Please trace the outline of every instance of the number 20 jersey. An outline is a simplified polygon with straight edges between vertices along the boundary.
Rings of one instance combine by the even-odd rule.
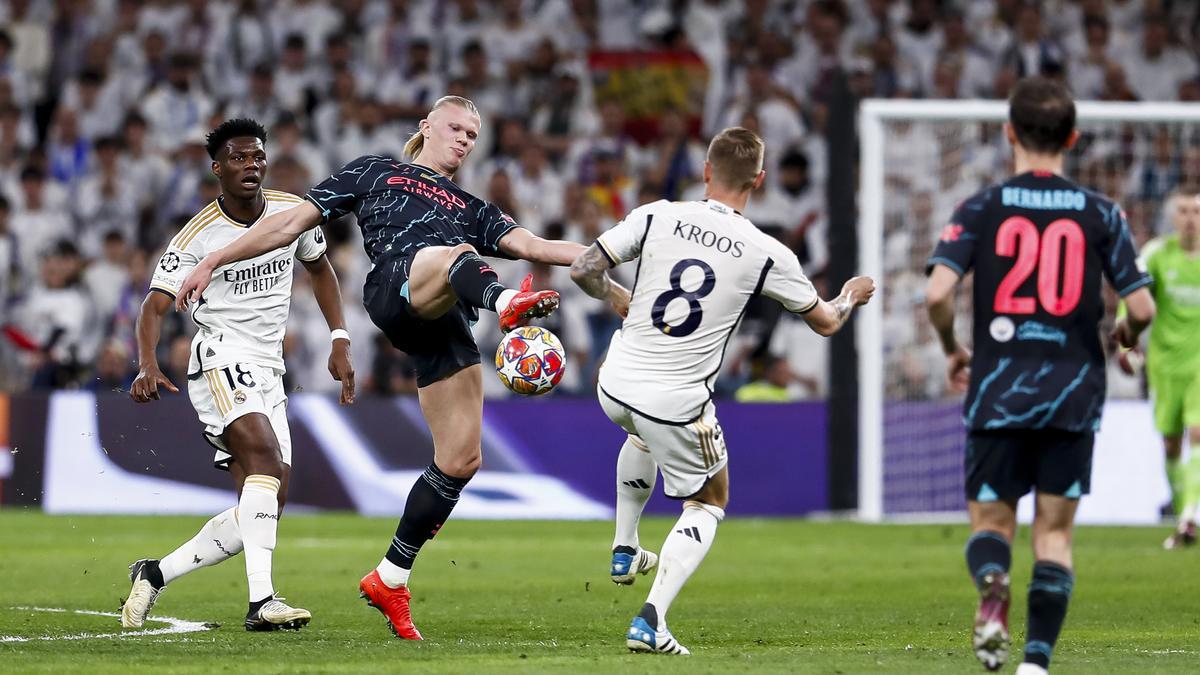
[[[680,202],[658,201],[639,207],[597,239],[597,246],[614,266],[637,258],[637,269],[628,316],[613,337],[598,382],[607,396],[650,419],[671,424],[688,424],[703,415],[727,347],[752,297],[761,294],[773,298],[790,311],[801,314],[816,308],[818,297],[794,253],[731,208],[715,200]]]
[[[970,385],[964,406],[965,423],[973,430],[1006,429],[1054,429],[1087,433],[1098,428],[1106,388],[1105,356],[1098,332],[1104,311],[1101,283],[1102,275],[1122,297],[1150,283],[1149,277],[1140,271],[1124,213],[1117,204],[1056,174],[1030,171],[982,191],[963,202],[943,230],[927,269],[941,263],[961,276],[974,269],[974,327]]]

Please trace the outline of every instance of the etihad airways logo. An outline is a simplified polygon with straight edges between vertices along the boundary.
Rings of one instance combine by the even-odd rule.
[[[454,208],[463,209],[467,207],[463,199],[436,185],[431,184],[406,176],[390,176],[385,183],[397,187],[405,191],[431,200],[447,208]]]

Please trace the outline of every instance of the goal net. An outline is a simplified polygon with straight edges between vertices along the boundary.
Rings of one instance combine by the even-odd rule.
[[[928,101],[868,100],[860,108],[859,260],[861,272],[877,279],[878,293],[858,318],[859,385],[859,512],[864,520],[956,513],[964,510],[963,477],[964,432],[960,398],[947,390],[944,356],[924,310],[925,263],[956,205],[976,191],[1011,175],[1011,155],[1003,130],[1008,105],[1002,101]],[[1162,204],[1167,194],[1177,186],[1200,186],[1200,106],[1169,103],[1157,104],[1079,102],[1077,108],[1081,140],[1067,158],[1066,173],[1071,178],[1118,201],[1127,212],[1131,231],[1138,247],[1162,230]],[[970,276],[958,296],[958,338],[970,345]],[[1137,387],[1123,389],[1110,379],[1110,395],[1138,395]]]

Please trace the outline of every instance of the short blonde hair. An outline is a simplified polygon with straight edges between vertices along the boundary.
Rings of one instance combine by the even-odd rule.
[[[729,127],[717,134],[710,143],[706,159],[712,168],[713,180],[726,187],[739,190],[748,190],[753,189],[755,181],[763,168],[765,146],[761,138],[753,132],[743,127]]]
[[[430,113],[447,105],[457,105],[479,117],[480,115],[476,105],[470,100],[464,97],[450,95],[442,97],[436,101],[430,110]],[[410,158],[414,158],[418,156],[423,148],[424,137],[419,128],[410,138],[406,143],[404,147],[404,154]]]

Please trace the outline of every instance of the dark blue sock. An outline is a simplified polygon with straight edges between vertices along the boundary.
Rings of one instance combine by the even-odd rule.
[[[996,532],[984,530],[973,534],[966,544],[965,554],[968,570],[977,587],[982,587],[984,578],[988,573],[997,572],[1008,573],[1011,563],[1011,546],[1003,536]]]
[[[1048,668],[1056,641],[1065,618],[1074,581],[1073,573],[1068,569],[1056,563],[1045,561],[1037,561],[1034,566],[1028,594],[1028,612],[1026,641],[1024,661]]]
[[[498,298],[505,287],[499,283],[497,273],[475,252],[463,252],[451,265],[448,275],[449,284],[459,299],[474,307],[495,311]]]
[[[453,477],[442,472],[435,464],[431,463],[410,490],[405,508],[392,543],[385,556],[387,560],[404,569],[411,569],[416,556],[424,543],[435,536],[451,513],[469,479]]]

